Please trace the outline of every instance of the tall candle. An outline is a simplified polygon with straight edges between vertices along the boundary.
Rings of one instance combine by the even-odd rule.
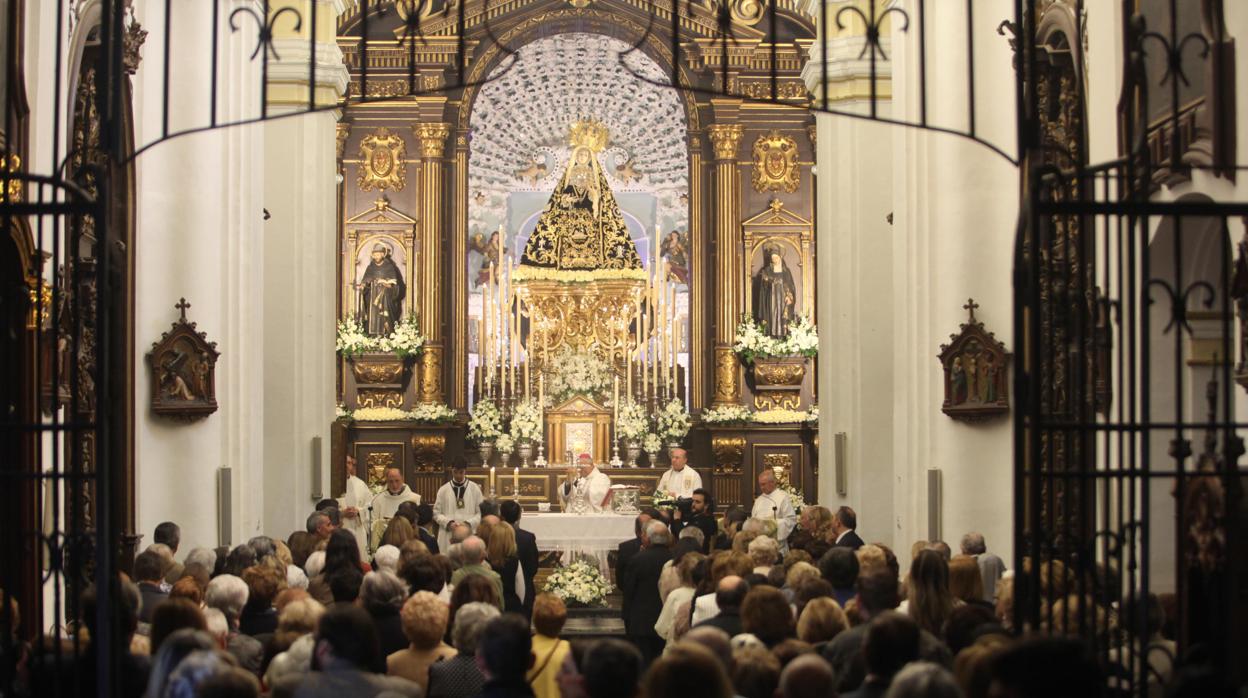
[[[532,383],[531,378],[531,368],[533,356],[531,351],[532,347],[532,334],[531,331],[528,340],[524,342],[525,356],[524,372],[525,390],[525,399],[530,401],[532,397],[531,392]],[[517,314],[520,315],[520,300],[517,296]]]
[[[496,466],[490,466],[489,471],[489,489],[491,493],[496,492]]]
[[[517,466],[513,468],[513,494],[518,497],[520,492],[519,485],[519,467]]]
[[[619,385],[618,374],[613,376],[613,421],[618,423],[619,413]]]
[[[539,396],[538,400],[539,408],[544,414],[544,373],[539,372]]]

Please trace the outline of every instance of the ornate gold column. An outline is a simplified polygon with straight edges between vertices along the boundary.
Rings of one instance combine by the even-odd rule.
[[[443,252],[441,244],[443,189],[442,162],[451,125],[444,122],[416,124],[412,127],[421,145],[421,164],[419,220],[420,240],[420,269],[419,282],[423,288],[420,297],[420,327],[427,340],[420,362],[418,392],[419,401],[425,405],[444,402],[442,379],[442,363],[445,340],[443,328],[444,281],[442,272]]]
[[[468,217],[468,173],[469,150],[467,134],[463,130],[455,137],[454,170],[454,223],[451,235],[452,254],[451,258],[452,270],[448,277],[454,285],[453,290],[454,325],[451,345],[453,352],[453,392],[452,404],[465,410],[469,407],[468,388],[468,294],[467,265]]]
[[[691,131],[689,137],[690,167],[689,171],[690,213],[689,225],[690,243],[690,334],[688,338],[690,365],[687,380],[690,386],[690,409],[700,409],[706,405],[705,372],[705,354],[692,348],[706,346],[707,339],[705,314],[706,310],[708,275],[703,263],[704,253],[708,246],[704,216],[704,203],[703,142],[700,133]]]
[[[714,212],[714,223],[716,247],[716,321],[714,384],[713,405],[738,403],[740,392],[740,368],[732,349],[741,303],[741,266],[738,231],[740,222],[740,188],[736,157],[744,129],[740,123],[711,124],[706,130],[714,148],[716,201]]]

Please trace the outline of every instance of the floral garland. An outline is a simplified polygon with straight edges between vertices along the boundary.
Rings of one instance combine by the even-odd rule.
[[[518,405],[512,415],[510,423],[510,436],[517,441],[531,441],[540,437],[542,429],[542,411],[535,401],[527,401]]]
[[[371,352],[392,353],[401,358],[418,355],[422,349],[426,340],[420,332],[417,317],[410,315],[397,323],[390,335],[382,337],[369,336],[364,332],[363,325],[355,316],[350,316],[337,324],[336,351],[346,357],[352,357]]]
[[[591,352],[579,352],[563,351],[554,360],[555,370],[551,376],[549,386],[549,394],[557,402],[561,402],[575,395],[585,395],[598,398],[606,395],[611,385],[610,368],[606,362]]]
[[[792,356],[815,357],[818,352],[818,335],[816,326],[805,316],[798,317],[789,327],[789,332],[783,340],[768,335],[749,315],[743,317],[736,329],[736,339],[733,350],[746,364],[752,364],[756,359]]]
[[[424,404],[419,405],[409,412],[410,419],[418,422],[441,423],[448,422],[454,420],[457,415],[455,410],[444,404]]]
[[[620,436],[625,439],[631,441],[642,439],[647,434],[649,421],[644,406],[629,399],[625,399],[622,403],[618,411],[616,426]]]
[[[457,414],[453,409],[444,404],[433,404],[429,405],[418,405],[415,409],[408,411],[390,407],[363,407],[352,411],[340,410],[338,417],[347,421],[413,421],[425,423],[444,423],[454,420]]]
[[[704,410],[701,414],[701,418],[704,423],[711,424],[744,423],[750,421],[752,413],[749,409],[738,405],[726,405],[718,407],[711,408]]]
[[[800,423],[809,421],[809,412],[785,409],[771,410],[756,412],[752,416],[752,421],[760,423],[778,424],[793,423]]]
[[[502,422],[501,415],[496,404],[488,400],[481,400],[474,405],[468,424],[468,437],[479,444],[492,442],[502,434]]]
[[[637,280],[644,281],[648,279],[648,273],[643,269],[628,269],[564,270],[524,265],[517,266],[512,274],[512,280],[549,280],[564,283],[579,283],[606,280]]]
[[[682,441],[688,433],[692,425],[692,420],[680,399],[672,398],[659,412],[657,416],[657,426],[659,435],[669,441]]]
[[[610,594],[613,588],[596,566],[578,558],[567,565],[556,568],[547,578],[544,590],[557,596],[567,604],[584,605],[605,605],[606,596]]]

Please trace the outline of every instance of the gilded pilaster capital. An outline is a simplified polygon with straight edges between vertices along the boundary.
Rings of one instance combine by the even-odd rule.
[[[412,127],[415,134],[420,141],[422,158],[427,159],[443,158],[447,138],[450,132],[450,124],[442,122],[424,123],[417,124]]]
[[[806,130],[810,141],[812,145],[817,145],[817,124],[810,124],[806,126]]]
[[[707,127],[707,133],[712,142],[715,158],[719,160],[736,160],[739,145],[743,136],[744,130],[741,124],[732,123],[728,124],[713,124]]]

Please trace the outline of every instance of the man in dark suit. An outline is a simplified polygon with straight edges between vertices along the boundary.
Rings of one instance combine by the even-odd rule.
[[[742,632],[742,622],[740,614],[740,608],[750,587],[749,583],[741,577],[734,575],[730,575],[723,578],[719,583],[716,589],[716,603],[719,608],[718,614],[697,624],[696,628],[705,626],[718,628],[726,632],[730,638]]]
[[[500,514],[502,519],[512,526],[514,530],[518,555],[525,584],[525,595],[523,601],[524,614],[526,618],[531,618],[533,605],[535,597],[534,580],[538,568],[539,558],[539,553],[534,534],[523,529],[519,525],[522,515],[522,509],[518,502],[509,499],[504,501],[500,506]]]
[[[920,628],[909,616],[893,611],[888,611],[873,618],[868,625],[862,652],[867,674],[863,683],[857,690],[843,694],[847,698],[882,698],[887,692],[893,678],[902,667],[919,658]]]
[[[133,568],[134,574],[141,596],[141,608],[138,615],[139,623],[151,623],[153,612],[157,604],[169,597],[168,593],[162,589],[161,558],[159,554],[150,551],[146,551],[136,556]]]
[[[833,517],[833,531],[836,536],[835,546],[847,547],[855,551],[863,546],[864,542],[855,531],[857,521],[856,514],[853,509],[847,506],[841,506],[835,513]]]
[[[627,633],[630,639],[640,650],[647,665],[663,652],[665,641],[655,631],[654,626],[662,610],[663,602],[659,593],[658,583],[665,563],[671,559],[671,533],[662,521],[654,520],[647,523],[642,533],[643,548],[629,563],[623,576],[622,593],[627,602]]]
[[[685,526],[692,526],[701,529],[704,535],[703,553],[708,554],[718,532],[718,524],[714,515],[714,503],[706,489],[699,488],[693,491],[688,514],[680,509],[676,510],[672,527],[672,534],[678,536]]]
[[[634,538],[623,542],[618,545],[615,577],[617,587],[622,587],[628,565],[631,561],[642,549],[642,543],[643,531],[648,522],[658,517],[653,515],[653,509],[646,509],[636,517],[634,526],[635,534]],[[629,628],[628,600],[626,596],[622,601],[622,614],[624,619],[626,634]]]

